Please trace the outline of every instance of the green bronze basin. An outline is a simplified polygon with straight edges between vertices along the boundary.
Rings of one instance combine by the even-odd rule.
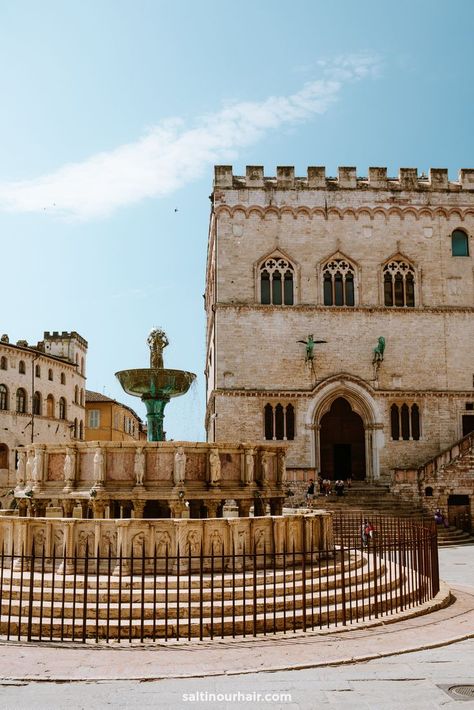
[[[122,387],[128,394],[146,399],[149,398],[168,399],[182,395],[186,393],[196,377],[194,373],[178,370],[163,368],[165,369],[140,368],[142,369],[132,369],[121,371],[115,373]]]

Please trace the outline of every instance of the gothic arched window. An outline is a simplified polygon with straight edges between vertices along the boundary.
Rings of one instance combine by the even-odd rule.
[[[354,291],[354,268],[345,259],[332,259],[324,266],[323,273],[324,295],[324,305],[335,306],[354,306],[355,302]]]
[[[54,398],[52,394],[47,395],[46,404],[46,411],[47,417],[49,417],[53,418],[55,413],[54,411],[55,409],[55,405]]]
[[[36,391],[33,396],[33,413],[36,415],[41,415],[42,413],[42,400],[41,393],[37,391]]]
[[[268,305],[294,305],[294,268],[288,260],[278,257],[271,257],[266,260],[260,269],[260,287],[261,303]]]
[[[66,401],[64,397],[59,398],[59,419],[65,420],[66,418]]]
[[[294,408],[292,404],[283,405],[279,403],[275,406],[268,404],[264,406],[264,428],[266,440],[293,440],[295,436],[295,423]]]
[[[0,444],[0,469],[8,469],[9,465],[8,461],[9,457],[9,450],[7,445],[5,444]]]
[[[420,440],[420,411],[417,404],[410,405],[403,403],[402,405],[392,404],[390,410],[391,436],[392,440]]]
[[[452,256],[469,256],[469,251],[468,236],[464,231],[460,230],[453,230],[451,237],[451,246]]]
[[[8,410],[8,389],[5,384],[1,384],[0,387],[0,411],[4,411]]]
[[[25,362],[22,360],[20,360],[18,370],[20,374],[24,374],[26,373],[26,369]]]
[[[383,270],[384,284],[384,306],[407,307],[415,307],[415,275],[413,267],[409,264],[401,260],[393,260],[386,264]]]
[[[4,356],[3,355],[0,359],[0,369],[2,370],[6,370],[8,369],[7,358]]]
[[[21,388],[18,388],[16,394],[16,409],[17,413],[26,413],[27,409],[27,398],[25,389]]]

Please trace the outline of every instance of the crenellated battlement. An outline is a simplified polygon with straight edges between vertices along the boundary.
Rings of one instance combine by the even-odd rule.
[[[295,170],[293,166],[277,166],[275,177],[264,176],[264,166],[246,166],[246,176],[233,175],[233,167],[228,165],[217,165],[215,168],[214,189],[252,189],[256,188],[289,190],[328,189],[355,189],[362,190],[373,189],[389,191],[447,191],[458,192],[462,190],[474,191],[474,169],[460,169],[458,181],[449,181],[447,168],[430,168],[428,176],[423,173],[419,175],[417,168],[400,168],[398,177],[388,177],[386,167],[369,167],[367,177],[358,177],[356,167],[338,167],[338,177],[326,176],[325,166],[309,166],[305,177],[295,177]]]

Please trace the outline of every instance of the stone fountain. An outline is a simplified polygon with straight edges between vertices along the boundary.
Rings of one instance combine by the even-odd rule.
[[[128,394],[140,397],[147,409],[147,417],[148,441],[164,441],[163,425],[165,407],[171,398],[180,396],[186,393],[196,377],[194,373],[178,370],[164,368],[163,357],[163,350],[169,343],[166,333],[162,330],[155,327],[151,331],[147,339],[150,350],[150,367],[146,368],[125,370],[115,373],[122,387]]]

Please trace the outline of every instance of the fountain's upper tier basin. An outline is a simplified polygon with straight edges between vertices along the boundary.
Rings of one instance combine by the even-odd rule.
[[[197,376],[193,373],[179,370],[169,369],[160,369],[144,368],[120,371],[115,374],[124,390],[131,395],[143,397],[170,398],[182,395],[186,393]]]

